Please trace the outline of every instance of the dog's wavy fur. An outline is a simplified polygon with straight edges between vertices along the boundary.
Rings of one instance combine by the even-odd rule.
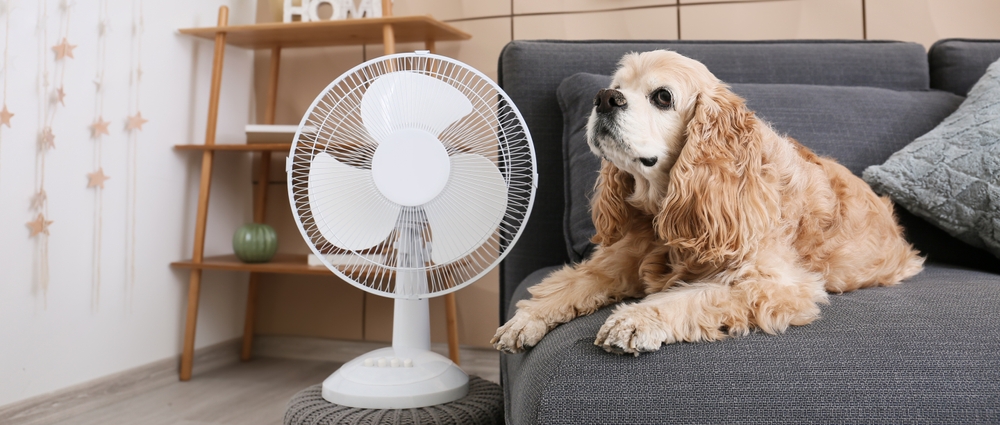
[[[923,260],[904,239],[887,198],[876,196],[864,182],[831,159],[820,157],[790,138],[778,135],[748,109],[743,101],[699,63],[672,52],[661,51],[624,56],[613,84],[641,84],[653,73],[668,73],[677,93],[679,130],[665,123],[662,166],[647,171],[599,146],[590,132],[592,149],[605,156],[595,188],[592,210],[597,248],[589,260],[554,272],[529,290],[533,298],[517,303],[517,314],[498,330],[492,342],[498,349],[514,353],[536,344],[552,327],[626,298],[645,297],[640,302],[618,306],[599,331],[594,343],[611,352],[634,353],[657,350],[663,343],[716,340],[749,333],[756,328],[772,334],[784,332],[789,325],[806,325],[819,317],[819,305],[827,301],[827,292],[839,293],[877,285],[893,285],[921,271]]]

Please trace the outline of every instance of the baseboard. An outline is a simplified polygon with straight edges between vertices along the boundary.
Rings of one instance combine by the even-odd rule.
[[[111,404],[131,396],[177,381],[180,361],[179,356],[162,360],[79,384],[74,386],[37,396],[0,407],[0,423],[7,425],[24,425],[47,424],[73,417],[78,414]],[[242,339],[237,338],[195,350],[193,380],[202,373],[238,362]]]
[[[326,361],[344,363],[372,350],[391,346],[387,343],[362,341],[348,341],[309,337],[264,335],[255,335],[253,343],[253,356],[260,357]],[[459,351],[461,367],[468,373],[477,375],[494,382],[499,382],[499,354],[495,350],[474,347],[462,346]],[[441,355],[448,356],[448,346],[444,343],[433,343],[431,349]]]

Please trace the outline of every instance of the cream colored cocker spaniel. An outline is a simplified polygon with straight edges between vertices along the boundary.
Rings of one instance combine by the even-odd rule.
[[[775,335],[794,325],[805,325],[817,319],[828,292],[838,293],[878,285],[892,285],[921,271],[923,261],[901,235],[889,199],[876,196],[864,182],[831,159],[820,157],[790,138],[779,135],[760,119],[701,63],[668,50],[623,56],[610,88],[599,91],[586,133],[592,151],[603,158],[592,207],[598,247],[589,260],[558,270],[530,289],[533,298],[517,302],[517,315],[497,330],[492,342],[496,348],[513,354],[533,346],[553,327],[626,298],[643,297],[640,302],[618,306],[597,333],[595,344],[610,352],[636,354],[658,350],[663,343],[706,341],[747,334],[756,328]]]

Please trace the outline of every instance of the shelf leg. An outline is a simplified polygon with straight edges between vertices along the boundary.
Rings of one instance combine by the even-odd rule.
[[[191,271],[188,294],[185,334],[181,362],[180,381],[188,381],[192,375],[196,327],[197,321],[202,273],[200,267]],[[212,173],[214,155],[212,151],[205,151],[203,154],[195,237],[195,244],[192,262],[199,265],[204,259],[203,251]]]
[[[179,376],[180,381],[188,381],[192,375],[196,328],[202,273],[201,269],[193,269],[190,277],[185,332]],[[214,154],[213,150],[207,150],[203,153],[193,253],[192,262],[196,264],[202,263],[204,256],[204,246]],[[214,145],[215,141],[225,44],[226,32],[217,32],[215,38],[213,65],[205,143],[207,145]],[[224,27],[228,23],[228,7],[220,6],[218,17],[218,27]]]
[[[241,361],[249,361],[252,357],[252,347],[254,332],[256,306],[260,274],[251,272],[249,281],[241,355]],[[261,151],[254,204],[254,222],[259,223],[264,223],[266,218],[266,208],[268,195],[271,158],[271,151]],[[277,91],[280,66],[281,47],[274,47],[271,52],[269,81],[266,107],[264,120],[266,124],[274,124],[275,120]]]
[[[190,379],[193,366],[193,360],[194,344],[200,294],[200,287],[202,272],[200,269],[193,269],[190,276],[189,285],[187,309],[185,335],[181,362],[180,381],[186,381]]]
[[[460,365],[459,341],[458,336],[457,313],[457,305],[454,293],[449,293],[444,296],[446,311],[446,318],[447,332],[449,351],[449,357],[456,365]]]
[[[257,297],[260,274],[251,271],[249,283],[241,355],[241,361],[249,361],[251,357]],[[257,180],[257,190],[255,196],[254,221],[258,223],[264,223],[266,218],[265,214],[268,195],[271,155],[270,151],[261,152]]]
[[[395,43],[394,30],[392,24],[385,24],[383,27],[383,33],[384,55],[390,55],[396,53],[395,47]]]
[[[252,347],[254,332],[254,326],[258,286],[260,274],[252,272],[250,274],[246,308],[245,317],[245,323],[243,337],[242,341],[241,360],[245,362],[251,360],[252,356]]]

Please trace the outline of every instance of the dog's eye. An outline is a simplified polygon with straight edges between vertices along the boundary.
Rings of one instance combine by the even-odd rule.
[[[672,107],[672,95],[668,90],[664,89],[660,89],[651,94],[651,101],[658,107],[663,109],[667,109]]]

